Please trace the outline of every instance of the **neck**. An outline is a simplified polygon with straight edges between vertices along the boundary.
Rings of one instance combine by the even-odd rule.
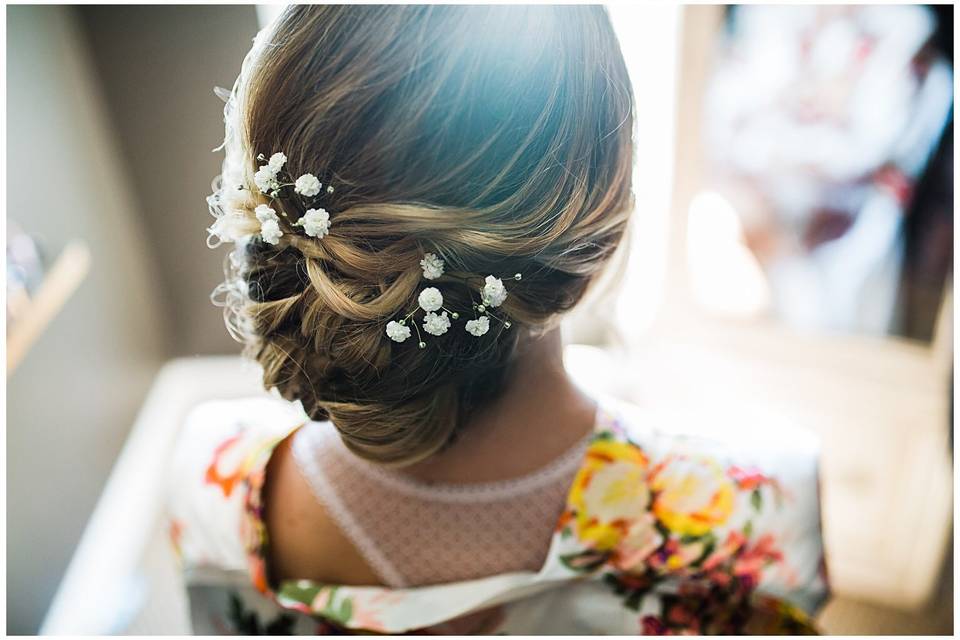
[[[595,403],[574,385],[563,366],[563,346],[560,329],[556,328],[541,336],[521,338],[517,348],[516,358],[503,392],[493,404],[478,411],[463,428],[462,436],[446,451],[405,469],[406,473],[422,480],[444,482],[452,481],[481,482],[516,477],[543,466],[566,451],[592,429],[596,410]]]

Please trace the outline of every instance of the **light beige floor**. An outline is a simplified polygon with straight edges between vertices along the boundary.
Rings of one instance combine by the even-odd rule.
[[[936,593],[927,607],[920,611],[909,613],[843,598],[837,598],[830,602],[819,619],[820,628],[824,633],[834,635],[953,635],[953,553],[947,555]]]

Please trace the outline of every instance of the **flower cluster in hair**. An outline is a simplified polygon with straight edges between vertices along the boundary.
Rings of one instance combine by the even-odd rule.
[[[397,320],[392,320],[386,325],[385,334],[395,342],[401,343],[412,337],[411,326],[417,332],[419,349],[426,348],[426,343],[420,332],[421,326],[425,333],[438,337],[446,334],[451,327],[453,320],[460,320],[460,313],[445,307],[442,293],[438,288],[430,286],[421,290],[417,300],[417,306],[405,316]],[[498,321],[505,330],[512,326],[511,320],[500,317],[495,310],[503,304],[508,294],[501,278],[488,274],[479,292],[479,301],[473,301],[472,308],[474,318],[466,321],[464,327],[466,332],[478,338],[483,336],[489,332],[491,319]],[[442,259],[432,253],[426,253],[420,263],[424,279],[429,280],[436,280],[444,274],[445,265]],[[415,321],[408,323],[418,311],[423,311],[422,326]],[[511,277],[518,282],[523,277],[519,272]]]
[[[294,194],[299,197],[306,211],[292,226],[303,228],[307,236],[321,239],[329,233],[331,221],[327,210],[317,205],[322,193],[333,194],[334,188],[329,185],[323,190],[323,185],[317,177],[310,173],[305,173],[294,180],[284,169],[287,159],[283,152],[276,152],[268,159],[261,153],[256,159],[266,163],[259,167],[254,176],[254,180],[257,190],[263,195],[270,198],[270,203],[256,206],[255,214],[260,224],[260,237],[264,242],[275,245],[283,235],[276,210],[270,205],[283,194],[284,190],[292,187]],[[280,215],[287,217],[286,213],[282,211]]]
[[[281,206],[279,214],[273,203],[280,197],[298,198],[305,210],[304,214],[289,226],[302,228],[306,235],[319,240],[329,234],[331,223],[330,213],[318,205],[323,193],[334,194],[333,186],[324,186],[314,174],[306,173],[294,179],[284,169],[288,159],[283,152],[275,152],[268,158],[262,153],[256,157],[262,163],[253,176],[257,192],[269,199],[268,203],[255,206],[254,214],[259,225],[258,232],[252,235],[271,245],[277,245],[284,234],[279,217],[288,218]],[[406,342],[412,335],[411,327],[417,333],[419,346],[422,350],[426,345],[421,329],[426,334],[437,337],[447,334],[454,322],[460,319],[461,313],[445,307],[442,293],[438,287],[428,286],[420,291],[415,308],[401,318],[389,321],[384,332],[392,340],[398,343]],[[479,289],[479,299],[472,302],[471,309],[473,317],[465,321],[463,329],[478,339],[490,333],[491,321],[499,322],[503,329],[511,329],[512,323],[502,311],[497,312],[508,296],[503,279],[521,280],[521,273],[502,278],[488,274]],[[445,262],[434,253],[425,253],[420,263],[424,280],[438,280],[445,275]],[[220,213],[216,223],[208,230],[211,239],[215,237],[220,241],[237,241],[242,237],[229,232],[228,216]],[[445,277],[456,279],[468,284],[475,291],[471,282],[476,276],[462,277],[447,273]],[[214,195],[210,210],[219,205],[219,197]],[[243,291],[226,291],[230,295],[245,295]],[[424,312],[419,322],[413,317],[419,312]],[[284,192],[292,187],[293,195]],[[208,246],[215,247],[218,243],[213,245],[208,238]]]

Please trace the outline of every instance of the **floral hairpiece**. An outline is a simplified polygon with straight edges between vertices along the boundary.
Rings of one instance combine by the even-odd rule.
[[[436,336],[444,335],[451,328],[451,320],[459,320],[460,314],[445,307],[441,291],[435,287],[426,287],[418,295],[418,306],[401,319],[388,322],[385,331],[387,336],[395,342],[402,343],[411,337],[410,326],[416,330],[418,337],[418,346],[422,349],[427,346],[420,333],[420,328],[415,321],[410,325],[406,323],[417,311],[424,310],[422,328],[426,333]],[[504,329],[509,329],[512,325],[510,320],[499,317],[493,310],[503,304],[508,294],[501,278],[488,274],[480,291],[480,301],[472,304],[474,318],[466,321],[464,328],[466,332],[476,337],[481,337],[489,332],[491,317],[501,323]],[[424,279],[434,280],[444,275],[444,261],[433,253],[426,253],[420,263]],[[512,278],[518,282],[523,276],[517,272]]]
[[[270,198],[270,204],[281,195],[282,190],[289,187],[299,196],[306,210],[303,216],[292,224],[303,228],[306,235],[320,239],[328,234],[331,222],[329,213],[322,207],[314,208],[323,189],[323,185],[317,177],[310,173],[305,173],[294,180],[283,168],[288,158],[281,152],[276,152],[268,159],[261,153],[256,158],[267,163],[259,167],[254,176],[254,181],[258,190],[261,194]],[[261,204],[255,208],[255,214],[260,224],[260,236],[263,241],[275,245],[283,234],[280,228],[277,213],[270,205]],[[335,190],[329,184],[324,191],[331,195]],[[282,216],[287,217],[286,212],[281,211]]]
[[[269,199],[269,203],[255,206],[254,213],[259,225],[259,237],[265,242],[275,246],[283,235],[277,211],[271,206],[282,194],[283,190],[291,187],[305,209],[305,213],[292,226],[302,228],[307,236],[321,239],[329,233],[331,223],[329,211],[317,205],[322,193],[333,194],[335,189],[329,185],[324,189],[319,179],[311,173],[305,173],[294,180],[284,169],[287,159],[283,152],[275,152],[268,159],[261,152],[256,159],[263,163],[254,174],[254,182],[258,192]],[[442,293],[437,287],[425,287],[419,294],[416,307],[402,318],[388,322],[385,329],[386,336],[400,344],[412,336],[411,325],[418,335],[418,346],[422,349],[427,347],[419,328],[428,334],[439,337],[447,333],[452,325],[451,320],[460,320],[460,313],[445,307]],[[473,318],[465,322],[464,331],[478,338],[489,333],[492,319],[500,323],[504,329],[511,329],[512,322],[495,311],[509,296],[502,279],[488,274],[480,291],[480,300],[472,303]],[[432,253],[425,253],[420,264],[425,280],[436,280],[444,275],[445,267],[444,260]],[[421,309],[424,313],[421,324],[407,322]],[[216,223],[209,231],[223,238],[223,232]],[[521,280],[522,274],[517,273],[512,276],[515,281]],[[287,219],[287,213],[281,209],[280,215]],[[448,275],[465,282],[469,279]],[[219,224],[225,218],[218,218]]]

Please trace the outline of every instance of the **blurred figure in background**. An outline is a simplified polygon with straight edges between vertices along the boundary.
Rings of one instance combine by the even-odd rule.
[[[706,99],[707,128],[717,187],[740,216],[746,243],[761,264],[770,284],[774,314],[798,328],[883,334],[901,330],[905,320],[895,311],[905,256],[907,215],[918,196],[917,186],[944,135],[952,116],[952,70],[949,53],[938,46],[937,31],[952,28],[926,6],[886,6],[802,7],[743,6],[730,9],[719,61]],[[949,242],[948,227],[935,225],[940,234],[925,239],[940,256]],[[940,291],[950,262],[940,259],[930,275]],[[934,317],[939,303],[939,294],[934,304],[924,299],[926,317]]]

